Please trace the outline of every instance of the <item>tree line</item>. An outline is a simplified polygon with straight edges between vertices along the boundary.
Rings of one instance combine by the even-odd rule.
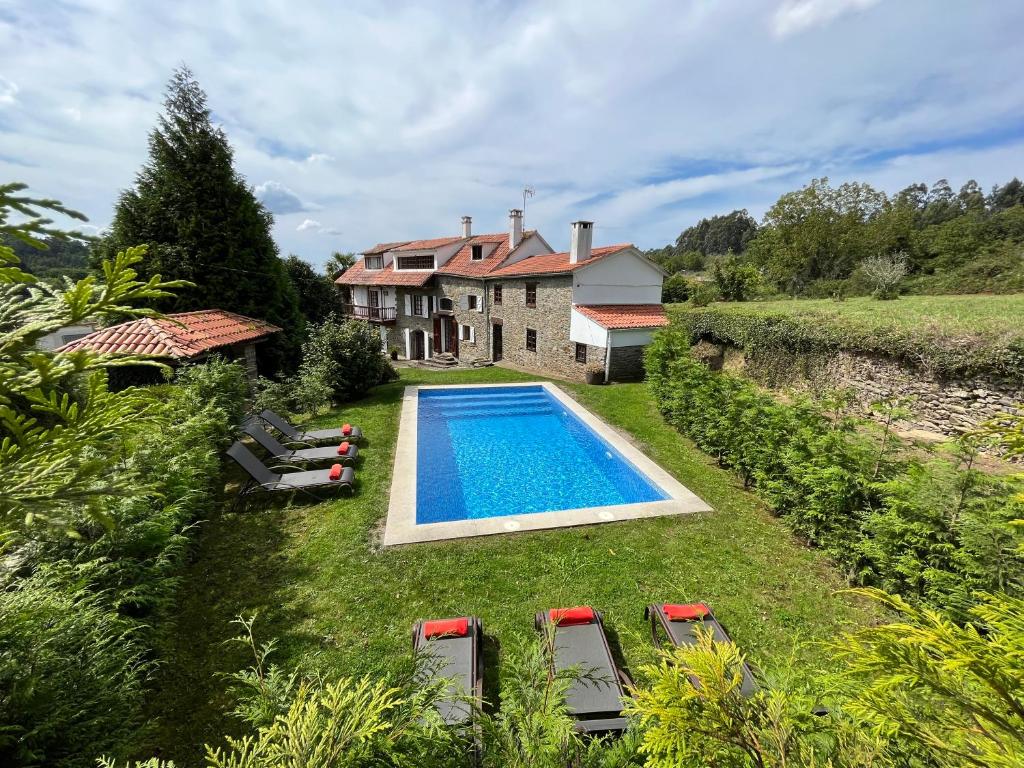
[[[1008,292],[1024,289],[1024,184],[1017,177],[985,193],[975,180],[968,181],[956,192],[944,178],[930,186],[917,182],[891,196],[864,183],[849,182],[833,187],[827,178],[815,179],[801,189],[783,194],[758,224],[745,209],[707,218],[681,232],[675,243],[647,253],[670,273],[706,271],[727,276],[738,267],[751,267],[738,294],[723,298],[742,299],[756,292],[804,296],[856,295],[871,292],[878,258],[897,260],[906,276],[902,290],[920,293]],[[676,279],[675,284],[685,293],[686,284]],[[667,300],[681,300],[675,294]]]

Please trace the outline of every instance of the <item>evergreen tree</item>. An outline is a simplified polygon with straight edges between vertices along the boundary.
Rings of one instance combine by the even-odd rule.
[[[196,286],[161,301],[157,309],[169,312],[219,308],[266,320],[284,329],[260,347],[262,363],[269,371],[294,367],[305,326],[296,295],[271,235],[272,216],[257,200],[251,187],[233,166],[233,154],[224,131],[212,123],[207,98],[189,69],[182,67],[175,71],[168,85],[165,108],[149,138],[149,160],[139,172],[134,187],[121,194],[109,235],[97,250],[105,258],[130,245],[148,244],[148,254],[140,270],[144,277],[159,274],[166,278],[188,280]]]
[[[293,254],[283,260],[289,277],[297,292],[300,307],[308,323],[322,323],[333,313],[341,318],[343,310],[341,288],[334,284],[331,276],[318,273],[309,263]]]

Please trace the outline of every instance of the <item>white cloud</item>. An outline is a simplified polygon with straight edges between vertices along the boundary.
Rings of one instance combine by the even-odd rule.
[[[306,218],[296,227],[296,231],[301,232],[312,230],[319,230],[322,226],[320,222],[312,219]]]
[[[12,81],[0,75],[0,105],[7,104],[12,104],[15,102],[19,89],[18,85]]]
[[[66,107],[61,111],[66,115],[74,122],[80,122],[82,118],[82,113],[80,109],[76,107]]]
[[[297,194],[279,182],[273,181],[268,181],[255,187],[256,196],[261,200],[268,210],[275,214],[288,214],[314,210],[316,207],[302,201]]]
[[[471,214],[476,232],[504,232],[508,208],[520,206],[523,185],[536,187],[525,217],[558,249],[567,246],[569,221],[581,217],[597,221],[596,242],[630,240],[645,248],[666,243],[697,217],[744,206],[757,216],[779,195],[817,176],[864,179],[893,190],[915,181],[976,176],[985,188],[1021,171],[1006,149],[1024,138],[1024,51],[1016,32],[1024,26],[1024,3],[951,3],[935,14],[933,0],[875,3],[809,1],[766,4],[757,0],[681,3],[671,0],[487,3],[470,4],[454,15],[411,0],[381,6],[312,0],[296,8],[267,3],[243,14],[235,0],[192,0],[147,6],[79,0],[76,5],[10,0],[0,27],[0,47],[17,66],[17,85],[0,79],[0,175],[27,181],[35,194],[60,198],[100,222],[109,221],[114,203],[147,158],[147,137],[161,108],[163,87],[173,68],[183,60],[194,70],[231,142],[237,166],[276,215],[275,235],[282,251],[321,261],[332,250],[357,251],[374,242],[458,233],[461,214]],[[151,39],[158,30],[163,45],[123,47],[123,39]],[[908,51],[942,51],[942,56],[907,55]],[[80,107],[81,119],[61,110]]]
[[[774,33],[781,37],[797,33],[810,28],[823,25],[844,14],[866,9],[877,4],[881,0],[783,0],[773,16],[772,24]]]

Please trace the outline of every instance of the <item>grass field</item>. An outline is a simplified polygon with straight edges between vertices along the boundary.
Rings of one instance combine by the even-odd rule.
[[[1006,341],[1024,338],[1024,294],[1005,295],[972,295],[906,296],[890,301],[882,301],[867,297],[850,298],[840,301],[829,299],[804,299],[752,302],[714,303],[712,307],[718,311],[744,313],[781,313],[793,315],[812,315],[827,322],[834,322],[867,330],[894,328],[910,331],[921,329],[934,329],[937,335],[954,338],[979,336]],[[671,309],[676,312],[687,305],[672,305]]]
[[[750,351],[783,349],[793,352],[829,352],[839,349],[861,354],[889,356],[947,378],[981,374],[1017,377],[1024,363],[1024,294],[1008,295],[905,296],[889,302],[863,297],[842,300],[790,300],[711,303],[708,307],[694,307],[687,304],[670,305],[669,312],[676,322],[688,327],[692,336],[727,341]]]
[[[344,408],[344,418],[362,426],[369,440],[359,456],[357,495],[308,506],[267,506],[222,515],[204,523],[182,588],[178,622],[152,702],[153,733],[140,752],[174,759],[180,767],[199,763],[202,743],[220,744],[222,735],[239,729],[227,714],[224,674],[249,664],[243,652],[223,641],[237,632],[229,623],[236,614],[258,612],[257,630],[261,639],[279,638],[277,662],[332,676],[367,673],[395,666],[409,655],[410,627],[417,618],[472,614],[482,617],[487,634],[488,699],[495,699],[502,649],[531,635],[534,611],[561,605],[591,604],[603,610],[615,644],[631,670],[651,658],[651,645],[642,620],[642,606],[654,600],[710,602],[740,644],[769,675],[787,664],[794,649],[799,660],[827,665],[828,653],[820,644],[848,626],[872,621],[874,610],[834,592],[844,586],[822,556],[800,544],[746,492],[662,420],[644,384],[603,386],[559,385],[615,427],[628,432],[651,457],[714,507],[713,513],[381,549],[377,541],[386,510],[402,388],[407,384],[517,381],[537,378],[498,368],[464,372],[403,371],[400,381],[376,389],[369,397]],[[339,415],[318,418],[320,424],[338,423]]]

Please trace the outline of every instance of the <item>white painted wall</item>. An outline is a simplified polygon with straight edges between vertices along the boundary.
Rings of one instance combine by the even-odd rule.
[[[88,334],[96,330],[96,325],[92,324],[69,325],[61,328],[40,338],[36,345],[43,350],[54,350],[75,339]]]
[[[396,306],[396,288],[388,286],[377,286],[356,285],[350,286],[352,293],[353,304],[361,306],[369,306],[368,292],[370,288],[376,288],[380,295],[380,306],[392,308]]]
[[[608,331],[592,320],[573,308],[570,321],[570,340],[577,343],[581,343],[606,348],[608,337]]]
[[[663,278],[662,271],[632,248],[617,254],[606,257],[580,268],[574,273],[573,288],[573,303],[582,305],[621,304],[660,304]]]
[[[512,264],[534,255],[552,253],[552,250],[535,232],[522,241],[517,249],[511,253],[505,258],[504,264]]]
[[[610,338],[610,344],[611,348],[644,345],[650,344],[654,330],[652,329],[626,329],[624,330],[617,330],[609,332]]]

